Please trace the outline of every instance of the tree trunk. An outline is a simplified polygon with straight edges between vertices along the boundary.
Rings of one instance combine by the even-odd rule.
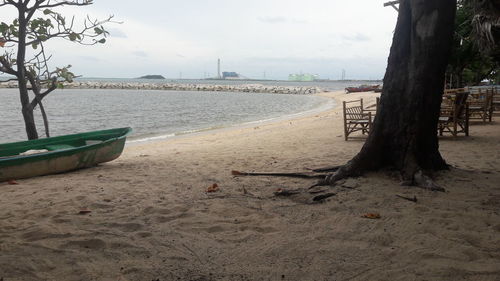
[[[22,107],[22,112],[25,124],[25,127],[28,139],[37,139],[38,135],[33,112],[33,108],[31,107],[28,93],[27,84],[27,80],[25,70],[26,42],[26,22],[25,11],[22,4],[18,7],[19,15],[18,19],[19,21],[19,37],[17,59],[17,72],[18,84],[20,95],[20,99]]]
[[[369,136],[361,150],[355,157],[335,173],[327,177],[324,183],[330,184],[341,178],[358,175],[366,171],[379,169],[385,167],[392,167],[400,170],[403,180],[413,184],[418,180],[415,176],[419,171],[444,169],[448,166],[438,151],[437,125],[442,97],[446,68],[450,54],[456,7],[456,0],[401,0],[399,14],[384,80],[379,109]]]
[[[31,107],[28,102],[28,105],[22,104],[22,112],[25,124],[25,129],[29,140],[38,139],[38,135],[34,117],[33,109]],[[27,90],[25,94],[22,93],[21,87],[20,85],[21,99],[22,101],[24,95],[28,96],[27,92]]]

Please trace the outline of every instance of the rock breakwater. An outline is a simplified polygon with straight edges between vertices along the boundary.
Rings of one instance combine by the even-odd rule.
[[[305,95],[319,93],[325,91],[317,87],[291,86],[265,85],[261,84],[222,85],[208,84],[194,84],[172,83],[155,83],[133,82],[106,82],[84,81],[76,81],[72,83],[64,83],[64,88],[69,89],[120,89],[143,90],[161,90],[184,91],[205,91],[228,92],[268,93],[279,94],[300,94]],[[17,88],[17,82],[15,81],[6,82],[0,83],[0,88]]]

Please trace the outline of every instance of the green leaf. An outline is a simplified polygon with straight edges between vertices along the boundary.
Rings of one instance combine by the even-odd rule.
[[[5,24],[7,23],[1,22],[0,25],[0,31],[2,34],[6,32],[7,30],[8,32],[9,26],[10,25]]]
[[[99,40],[98,43],[104,44],[106,41],[106,40],[107,39],[103,38]]]
[[[102,28],[96,27],[95,26],[94,31],[97,35],[99,35],[103,33],[103,30],[101,29]]]
[[[32,48],[36,50],[38,47],[38,43],[34,42],[36,43],[32,43]]]
[[[76,33],[73,33],[69,34],[69,37],[70,41],[74,41],[77,40],[78,36]]]
[[[45,16],[46,15],[51,14],[53,12],[49,9],[45,9],[43,12]]]

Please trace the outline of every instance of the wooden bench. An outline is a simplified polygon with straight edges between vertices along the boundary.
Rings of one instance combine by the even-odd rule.
[[[346,142],[350,134],[354,132],[361,131],[363,135],[368,134],[371,128],[373,121],[372,112],[364,109],[363,104],[363,99],[358,100],[350,101],[344,101],[343,104],[344,130],[344,134]]]

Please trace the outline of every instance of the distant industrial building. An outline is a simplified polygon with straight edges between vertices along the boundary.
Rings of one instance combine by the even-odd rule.
[[[302,74],[302,73],[300,74],[289,74],[288,80],[291,81],[313,81],[318,79],[319,77],[318,75],[305,73],[306,74]]]
[[[239,79],[241,78],[239,74],[235,72],[222,72],[222,79]]]

